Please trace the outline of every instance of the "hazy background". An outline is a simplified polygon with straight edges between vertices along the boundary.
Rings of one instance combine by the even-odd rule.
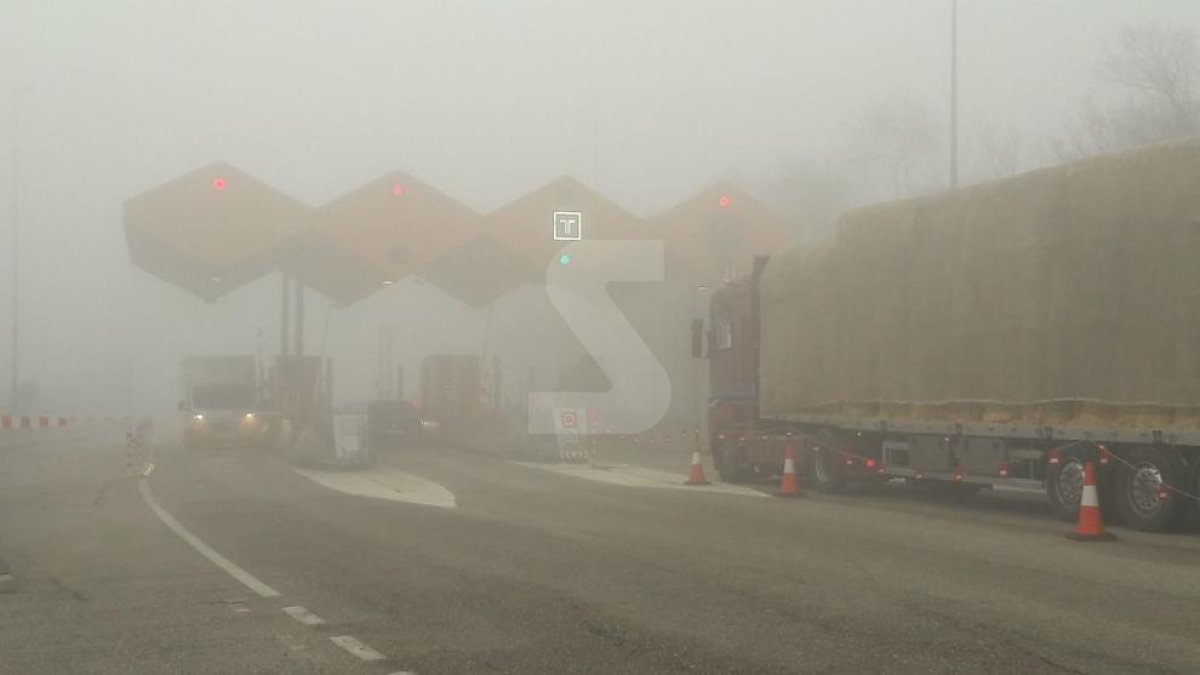
[[[488,211],[563,173],[570,173],[639,215],[653,215],[716,179],[731,179],[788,211],[787,175],[797,172],[836,174],[840,205],[940,188],[947,180],[950,0],[718,1],[268,2],[13,2],[0,3],[0,306],[0,401],[8,400],[12,202],[21,227],[21,375],[41,385],[40,408],[50,411],[106,410],[146,405],[163,391],[131,380],[132,371],[149,383],[178,350],[179,331],[156,333],[163,316],[205,315],[216,327],[192,335],[202,346],[220,343],[228,317],[257,316],[236,329],[239,348],[252,336],[274,351],[276,342],[253,324],[273,327],[274,319],[243,299],[208,307],[129,265],[120,220],[121,201],[210,161],[222,158],[312,206],[399,166],[479,210]],[[959,13],[961,177],[964,182],[994,175],[997,147],[1015,158],[1004,165],[1021,170],[1056,160],[1053,146],[1085,99],[1113,94],[1094,67],[1123,25],[1155,24],[1200,29],[1200,4],[1192,0],[960,0]],[[902,186],[863,154],[863,125],[872,111],[916,110],[928,139]],[[420,304],[463,315],[462,326],[478,322],[446,299]],[[800,233],[808,236],[826,227],[821,221]],[[162,352],[149,366],[147,348]]]

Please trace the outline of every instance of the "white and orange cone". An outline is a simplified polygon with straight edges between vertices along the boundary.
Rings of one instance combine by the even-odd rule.
[[[1090,461],[1085,464],[1084,473],[1084,483],[1081,498],[1078,523],[1076,529],[1066,534],[1068,538],[1080,541],[1111,541],[1116,539],[1115,535],[1105,531],[1100,510],[1096,482],[1094,464]]]
[[[784,463],[780,486],[776,495],[782,497],[802,497],[804,494],[800,486],[796,476],[795,459],[795,452],[794,445],[789,437],[784,456]]]
[[[695,441],[692,455],[689,478],[684,485],[697,486],[709,485],[712,483],[706,479],[703,469],[702,462],[702,457],[700,449],[699,429],[695,431]]]

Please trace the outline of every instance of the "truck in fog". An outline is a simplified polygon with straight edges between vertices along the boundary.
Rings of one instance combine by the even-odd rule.
[[[183,442],[186,447],[193,448],[217,445],[253,445],[261,442],[266,429],[266,422],[262,417],[262,406],[256,360],[253,356],[224,355],[185,357],[181,364],[182,397],[178,407],[184,413]]]
[[[485,407],[483,401],[483,377],[479,356],[460,354],[433,354],[425,357],[422,363],[420,386],[420,404],[421,418],[431,433],[446,439],[454,439],[469,433],[484,418]]]
[[[841,217],[835,239],[823,246],[796,246],[761,261],[753,275],[714,292],[706,334],[710,364],[709,446],[717,469],[727,481],[778,471],[789,442],[799,449],[813,487],[832,492],[856,482],[902,479],[953,494],[995,487],[1044,491],[1055,513],[1074,519],[1080,503],[1085,462],[1096,463],[1104,517],[1142,530],[1163,531],[1182,523],[1200,493],[1200,199],[1193,180],[1200,172],[1200,140],[1187,140],[1091,159],[935,195],[858,209]]]

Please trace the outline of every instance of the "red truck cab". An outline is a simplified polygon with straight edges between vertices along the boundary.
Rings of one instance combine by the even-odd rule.
[[[786,429],[760,421],[758,405],[758,274],[750,277],[725,284],[714,291],[710,306],[710,324],[707,332],[710,390],[708,413],[709,445],[715,466],[722,479],[728,482],[778,474],[782,467],[785,449],[788,443],[800,440],[791,436]],[[798,471],[802,465],[802,454],[797,447]]]
[[[797,473],[821,491],[837,491],[850,482],[880,480],[878,459],[860,447],[875,441],[858,433],[763,418],[760,409],[760,321],[759,280],[766,263],[765,257],[756,261],[755,272],[752,276],[725,284],[714,292],[711,300],[706,354],[697,353],[708,358],[710,392],[708,410],[709,445],[715,467],[723,480],[730,482],[778,475],[782,470],[786,449],[793,448]]]

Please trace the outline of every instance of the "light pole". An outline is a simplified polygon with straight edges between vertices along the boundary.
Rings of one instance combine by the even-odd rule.
[[[951,0],[951,49],[950,74],[950,187],[955,188],[958,184],[958,114],[957,51],[957,0]]]
[[[19,179],[20,169],[19,146],[19,89],[11,89],[12,102],[12,138],[11,157],[12,165],[11,208],[12,212],[11,285],[11,376],[10,404],[13,412],[19,412],[19,298],[19,243],[20,239],[19,216]]]

